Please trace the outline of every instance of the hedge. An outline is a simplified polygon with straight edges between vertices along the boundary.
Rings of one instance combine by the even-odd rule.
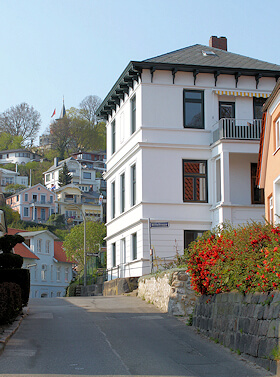
[[[211,294],[231,291],[236,290],[243,293],[256,292],[268,292],[279,289],[280,285],[280,227],[275,227],[268,223],[250,223],[234,228],[229,224],[225,224],[221,227],[205,233],[195,241],[191,243],[185,254],[185,261],[188,266],[188,271],[191,275],[193,288],[198,292],[202,294]]]
[[[18,284],[11,282],[5,282],[0,284],[0,324],[4,324],[12,322],[16,316],[20,313],[22,309],[22,305],[21,288]]]
[[[30,272],[28,269],[14,268],[12,269],[1,269],[0,272],[0,283],[8,282],[12,282],[17,284],[19,285],[21,289],[21,293],[22,301],[23,306],[27,306],[29,298],[30,288]]]

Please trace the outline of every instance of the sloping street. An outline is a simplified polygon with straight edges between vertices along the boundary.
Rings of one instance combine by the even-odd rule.
[[[143,302],[140,298],[125,296],[116,297],[82,297],[47,299],[31,299],[29,315],[24,319],[19,329],[9,341],[0,357],[0,376],[22,376],[121,376],[125,375],[142,376],[158,376],[241,377],[249,376],[254,377],[272,375],[262,369],[251,365],[221,346],[203,338],[182,322],[158,311],[153,305]]]

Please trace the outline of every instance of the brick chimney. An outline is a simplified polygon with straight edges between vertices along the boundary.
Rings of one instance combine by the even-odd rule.
[[[209,46],[212,47],[220,49],[227,51],[227,39],[228,38],[224,37],[211,36],[209,42]]]

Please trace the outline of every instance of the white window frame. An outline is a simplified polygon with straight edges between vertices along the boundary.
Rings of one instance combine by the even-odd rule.
[[[37,252],[42,252],[42,239],[37,239]]]
[[[46,264],[42,264],[41,275],[41,279],[42,281],[46,281],[47,279],[47,266]]]
[[[275,135],[276,149],[277,151],[280,147],[280,117],[276,120],[275,125]]]

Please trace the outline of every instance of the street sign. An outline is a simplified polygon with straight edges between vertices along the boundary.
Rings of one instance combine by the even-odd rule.
[[[150,222],[150,227],[152,228],[165,227],[169,227],[169,222]]]

